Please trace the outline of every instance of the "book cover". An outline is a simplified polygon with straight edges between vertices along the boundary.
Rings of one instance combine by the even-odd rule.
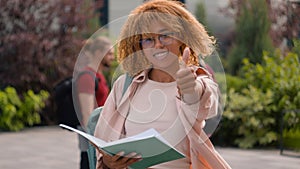
[[[106,142],[87,133],[78,130],[64,124],[60,124],[59,126],[75,132],[81,135],[87,139],[95,145],[109,154],[114,155],[121,151],[123,151],[127,154],[132,152],[136,152],[142,156],[142,160],[135,163],[129,167],[133,169],[138,169],[145,168],[162,163],[182,158],[185,158],[185,155],[180,152],[173,147],[162,137],[160,135],[155,129],[150,129],[137,135],[110,142]]]

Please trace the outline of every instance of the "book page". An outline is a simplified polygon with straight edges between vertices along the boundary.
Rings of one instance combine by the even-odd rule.
[[[82,131],[78,130],[66,125],[62,124],[59,125],[59,126],[70,130],[75,132],[79,134],[87,139],[100,148],[106,146],[107,143],[104,141],[89,134]]]
[[[151,128],[152,129],[149,129],[143,132],[136,135],[120,139],[120,140],[113,141],[106,144],[106,146],[110,146],[116,144],[120,144],[122,143],[134,141],[148,138],[153,137],[155,137],[160,134],[155,130]]]

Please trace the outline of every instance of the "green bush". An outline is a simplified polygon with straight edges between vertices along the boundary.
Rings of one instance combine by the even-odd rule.
[[[289,149],[293,149],[297,151],[300,151],[300,129],[292,129],[288,130],[284,130],[283,135],[284,141],[283,139],[284,143],[284,147]]]
[[[230,139],[234,142],[230,143],[236,145],[243,148],[250,148],[257,144],[261,145],[265,145],[277,139],[276,134],[277,133],[273,131],[273,127],[276,120],[272,115],[272,99],[274,94],[270,89],[265,93],[263,93],[257,88],[253,86],[249,86],[249,88],[245,88],[239,93],[235,92],[231,87],[227,97],[227,105],[223,115],[225,119],[229,121],[228,125],[234,124],[235,128],[230,128],[231,136],[235,137]],[[223,127],[222,130],[226,130]]]
[[[277,128],[280,122],[281,112],[288,110],[292,110],[299,109],[300,101],[300,75],[300,67],[299,56],[295,53],[289,53],[284,57],[281,56],[279,52],[276,53],[278,54],[273,57],[269,57],[265,52],[264,57],[264,65],[256,65],[250,64],[247,60],[243,60],[245,65],[243,68],[244,72],[244,76],[248,83],[254,85],[259,88],[264,93],[268,90],[272,90],[275,94],[273,98],[274,113],[273,116],[276,117]],[[299,116],[296,115],[296,112],[292,112],[287,115],[292,117],[288,119],[284,117],[291,122],[287,123],[287,127],[295,126],[298,122],[299,127]],[[290,121],[289,119],[294,119]]]
[[[245,81],[242,79],[236,76],[233,76],[229,74],[226,74],[226,79],[227,87],[228,89],[226,90],[230,90],[230,88],[232,88],[236,90],[237,91],[243,91],[241,90],[247,87],[247,85],[246,81]]]
[[[220,140],[226,141],[225,145],[235,145],[244,148],[251,148],[257,146],[273,146],[278,140],[282,111],[299,109],[300,101],[300,69],[299,56],[295,53],[289,53],[284,57],[278,52],[273,56],[269,56],[264,52],[262,64],[251,64],[247,58],[243,60],[244,65],[242,68],[242,76],[236,77],[227,76],[227,84],[228,88],[227,93],[227,102],[225,107],[221,124],[221,130],[217,131],[216,137],[222,137],[218,139]],[[286,129],[300,128],[300,115],[293,111],[289,111],[284,117]]]
[[[49,96],[49,92],[42,90],[37,94],[30,90],[23,94],[22,100],[18,95],[16,91],[13,87],[7,87],[2,91],[0,91],[0,130],[16,131],[20,130],[27,126],[31,126],[35,124],[39,124],[41,120],[39,113],[40,110],[45,107],[45,101]]]

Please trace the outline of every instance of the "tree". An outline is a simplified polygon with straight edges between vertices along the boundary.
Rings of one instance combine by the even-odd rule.
[[[300,1],[290,0],[274,0],[270,2],[270,9],[269,16],[271,20],[272,23],[271,36],[274,44],[282,50],[282,52],[287,52],[294,48],[293,39],[295,39],[300,38],[300,18],[299,20],[300,12]]]
[[[93,5],[90,1],[74,0],[55,1],[49,0],[28,0],[24,1],[18,0],[12,0],[8,1],[0,1],[0,60],[0,80],[1,78],[0,86],[3,88],[9,85],[15,87],[19,94],[31,89],[37,92],[43,89],[51,92],[54,85],[63,78],[72,74],[76,58],[81,48],[83,39],[87,37],[90,30],[88,26],[88,19],[93,17],[94,13],[94,9]],[[49,110],[45,114],[49,114],[53,113],[53,106],[50,101],[47,106]]]
[[[198,21],[204,25],[207,26],[206,13],[205,5],[204,2],[199,2],[196,4],[196,8],[195,15]]]
[[[268,9],[268,16],[270,20],[271,24],[270,34],[273,44],[277,47],[284,47],[284,45],[287,45],[289,49],[293,48],[293,39],[299,38],[300,34],[300,18],[299,20],[300,12],[300,2],[296,0],[263,0],[267,3]],[[227,7],[220,10],[226,15],[229,15],[237,20],[241,14],[242,10],[243,2],[245,0],[230,0]]]
[[[266,1],[256,0],[246,0],[241,2],[240,10],[239,12],[239,16],[236,20],[235,41],[233,47],[229,53],[228,59],[229,69],[231,74],[237,74],[241,66],[243,58],[249,58],[250,63],[261,63],[262,59],[262,54],[264,50],[269,51],[273,51],[273,45],[270,38],[269,34],[270,26],[270,22],[268,16],[268,9]]]

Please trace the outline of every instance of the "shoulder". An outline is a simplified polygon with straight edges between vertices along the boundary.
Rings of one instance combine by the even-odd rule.
[[[115,85],[119,85],[117,86],[122,85],[124,85],[126,78],[126,74],[123,74],[118,77],[117,78],[117,79],[113,81],[114,86]]]
[[[140,83],[144,82],[147,77],[147,75],[146,77],[147,71],[142,71],[141,73],[133,77],[131,76],[127,73],[121,75],[114,81],[113,82],[113,86],[112,90],[117,91],[129,88],[132,83]]]
[[[83,73],[83,71],[80,75],[79,73],[75,80],[77,82],[75,83],[84,84],[94,84],[94,79],[96,78],[91,75],[87,73]]]
[[[123,74],[118,77],[117,78],[114,82],[113,80],[113,84],[112,91],[115,93],[123,93],[120,91],[122,91],[126,83],[128,83],[127,80],[128,82],[127,76],[129,75]],[[131,79],[130,78],[130,83],[128,85],[131,83]]]
[[[93,68],[86,67],[86,68],[79,72],[74,76],[77,78],[86,78],[93,79],[97,77],[97,72],[92,69]]]

